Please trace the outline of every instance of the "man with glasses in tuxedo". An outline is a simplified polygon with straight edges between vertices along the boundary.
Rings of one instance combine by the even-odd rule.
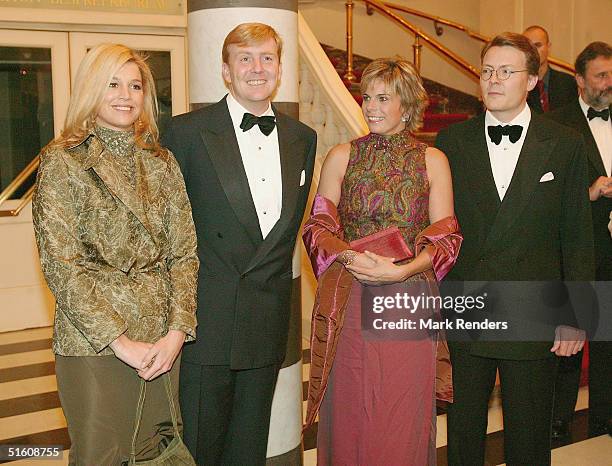
[[[472,119],[449,127],[439,133],[436,146],[447,155],[451,167],[455,199],[455,210],[465,239],[456,264],[446,279],[460,281],[489,281],[501,291],[497,297],[511,317],[532,315],[535,320],[549,310],[535,298],[528,306],[520,307],[502,282],[528,281],[521,288],[535,297],[547,292],[547,284],[562,280],[591,280],[593,275],[592,230],[587,189],[587,169],[583,142],[577,134],[532,112],[526,102],[527,94],[537,84],[539,64],[538,52],[525,36],[505,32],[486,44],[481,55],[482,67],[480,85],[487,112]],[[483,466],[489,399],[499,370],[503,398],[505,462],[510,465],[549,465],[551,413],[557,360],[554,355],[569,356],[578,352],[584,344],[585,334],[555,312],[548,341],[454,341],[448,333],[453,369],[454,402],[448,410],[448,465]]]

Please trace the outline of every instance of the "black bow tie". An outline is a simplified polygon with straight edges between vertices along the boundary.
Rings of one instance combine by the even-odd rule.
[[[520,138],[522,133],[523,127],[519,125],[498,125],[496,126],[488,126],[487,128],[488,134],[491,140],[494,144],[499,145],[504,135],[508,136],[511,143],[517,142]]]
[[[589,121],[593,119],[598,117],[603,119],[604,121],[608,121],[608,120],[610,116],[610,109],[606,108],[600,111],[596,111],[593,107],[589,107],[587,113],[587,117]]]
[[[275,116],[264,116],[258,117],[250,113],[245,113],[241,122],[240,127],[244,132],[250,130],[253,126],[257,124],[263,134],[267,136],[271,134],[275,127]]]

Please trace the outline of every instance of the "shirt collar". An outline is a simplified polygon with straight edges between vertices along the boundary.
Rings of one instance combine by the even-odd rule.
[[[527,128],[530,122],[531,116],[531,112],[529,107],[526,103],[523,109],[512,121],[505,123],[500,121],[488,110],[486,111],[485,118],[485,127],[492,126],[503,125],[501,126],[512,125],[519,125],[524,127],[522,128]]]
[[[239,128],[245,113],[253,113],[246,109],[235,99],[231,93],[228,93],[226,100],[228,108],[233,124],[235,128]],[[267,110],[263,114],[258,116],[275,116],[275,115],[269,102]]]
[[[588,110],[590,107],[583,99],[581,95],[579,94],[578,98],[579,104],[585,117],[587,117]]]

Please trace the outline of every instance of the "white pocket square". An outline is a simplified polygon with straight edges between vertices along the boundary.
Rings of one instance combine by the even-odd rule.
[[[548,172],[542,176],[539,181],[541,183],[550,181],[554,180],[554,175],[552,172]]]
[[[300,187],[304,185],[305,183],[305,170],[302,170],[301,173],[300,179],[300,183],[299,185]]]

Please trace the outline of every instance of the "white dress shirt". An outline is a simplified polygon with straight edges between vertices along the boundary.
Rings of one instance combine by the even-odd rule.
[[[587,121],[600,153],[607,177],[610,177],[612,169],[612,117],[606,121],[598,117]],[[579,104],[586,118],[589,106],[589,105],[585,103],[581,96],[579,96]]]
[[[258,125],[254,125],[249,131],[243,131],[240,127],[244,113],[251,113],[235,100],[230,92],[226,100],[234,128],[250,190],[257,214],[262,235],[264,239],[272,229],[280,217],[282,204],[282,181],[277,127],[267,136],[262,133]],[[267,110],[261,116],[268,115],[275,116],[270,105]]]
[[[512,179],[526,135],[531,118],[531,112],[529,107],[526,103],[524,108],[512,121],[505,123],[499,121],[487,110],[485,116],[485,135],[493,177],[495,182],[500,200],[503,200]],[[511,143],[508,136],[503,136],[499,146],[492,142],[488,134],[488,127],[498,125],[519,125],[523,127],[520,139],[514,143]]]

